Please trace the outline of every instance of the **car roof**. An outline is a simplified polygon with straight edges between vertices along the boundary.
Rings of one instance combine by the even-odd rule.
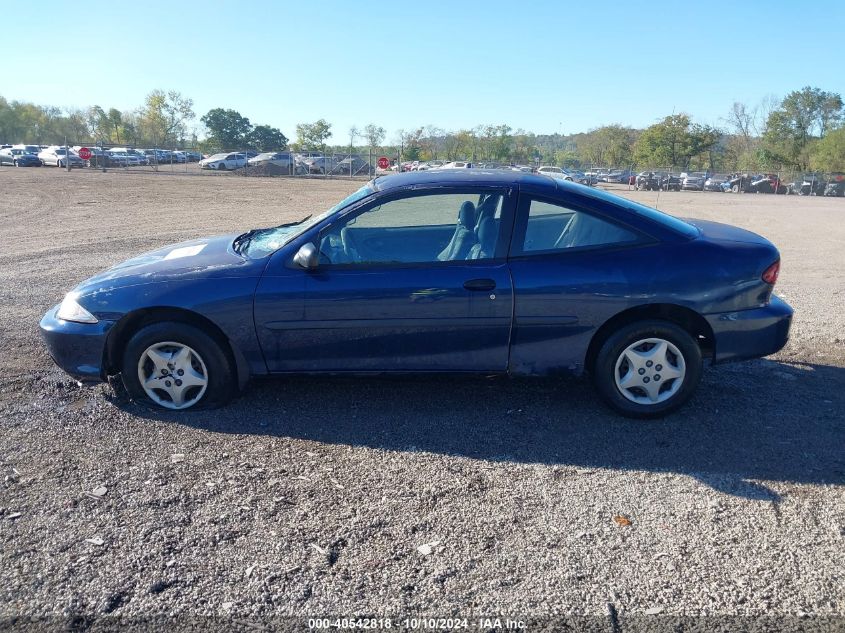
[[[409,172],[376,178],[373,183],[376,190],[381,191],[408,187],[433,185],[470,186],[480,185],[495,186],[529,185],[539,188],[545,188],[551,191],[562,188],[561,184],[571,187],[581,187],[561,180],[542,175],[537,175],[521,171],[490,169],[440,169],[424,171]]]

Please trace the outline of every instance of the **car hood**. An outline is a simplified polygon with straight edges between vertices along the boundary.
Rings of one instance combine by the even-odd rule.
[[[161,282],[187,281],[212,278],[260,276],[267,258],[253,259],[235,253],[230,245],[238,234],[224,235],[187,241],[149,252],[122,262],[84,281],[75,289],[82,294],[110,288]]]

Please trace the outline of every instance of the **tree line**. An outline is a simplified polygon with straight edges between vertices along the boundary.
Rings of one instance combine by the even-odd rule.
[[[688,113],[670,113],[643,130],[611,123],[579,134],[537,134],[503,124],[480,125],[473,128],[448,131],[433,125],[398,131],[386,146],[386,129],[374,123],[351,127],[346,135],[332,132],[332,124],[324,119],[296,124],[293,142],[277,127],[254,123],[234,109],[214,108],[197,120],[192,100],[175,91],[152,90],[138,109],[126,111],[95,105],[85,109],[65,109],[0,98],[0,141],[48,144],[65,142],[139,146],[198,147],[206,152],[245,149],[262,151],[379,152],[409,160],[466,160],[512,164],[544,163],[573,168],[604,166],[645,168],[665,167],[683,170],[739,171],[762,170],[845,170],[845,112],[841,95],[810,86],[791,92],[780,100],[769,98],[754,107],[736,101],[718,126],[696,123]],[[329,139],[348,138],[348,142],[329,144]]]

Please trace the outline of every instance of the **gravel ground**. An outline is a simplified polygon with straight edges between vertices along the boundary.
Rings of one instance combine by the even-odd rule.
[[[769,616],[782,625],[794,616],[830,616],[837,630],[845,613],[845,458],[844,201],[835,199],[663,192],[658,206],[675,214],[730,222],[765,235],[780,247],[784,263],[777,291],[797,309],[791,341],[781,353],[768,359],[708,369],[692,404],[666,421],[643,423],[620,419],[602,408],[584,380],[511,380],[500,378],[291,378],[255,381],[244,395],[224,410],[173,415],[119,402],[104,387],[80,388],[53,367],[37,335],[37,319],[76,282],[133,254],[188,238],[273,224],[325,209],[361,183],[136,173],[60,172],[54,169],[4,169],[0,171],[0,216],[4,228],[0,276],[0,617],[46,616],[77,623],[96,616],[219,616],[241,619],[329,614],[594,615],[612,631],[627,630],[626,618],[655,613],[694,616]],[[657,194],[619,189],[621,193],[653,205]]]

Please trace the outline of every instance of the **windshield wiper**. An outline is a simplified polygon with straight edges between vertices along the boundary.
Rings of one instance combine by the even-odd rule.
[[[232,246],[234,251],[239,254],[242,254],[257,233],[267,231],[272,231],[277,229],[295,226],[301,224],[311,218],[311,213],[307,216],[294,222],[284,223],[270,229],[262,228],[252,229],[238,236],[233,242]]]
[[[264,229],[252,229],[236,237],[232,244],[233,249],[236,253],[240,254],[255,234]]]
[[[281,224],[272,228],[281,228],[299,225],[311,218],[313,214],[310,214],[297,221],[286,223]]]

